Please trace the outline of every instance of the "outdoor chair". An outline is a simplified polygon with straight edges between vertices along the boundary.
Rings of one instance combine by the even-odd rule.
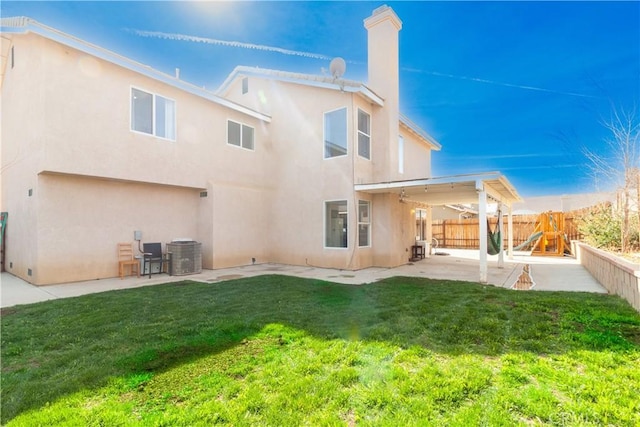
[[[143,246],[144,271],[146,272],[148,267],[149,277],[151,279],[152,269],[152,265],[156,264],[160,264],[159,272],[162,273],[163,271],[163,265],[164,259],[162,254],[162,250],[161,243],[144,243]]]
[[[133,248],[131,243],[118,243],[118,252],[119,274],[120,279],[123,279],[125,267],[129,266],[131,276],[135,272],[138,278],[140,275],[140,267],[139,260],[134,258]]]

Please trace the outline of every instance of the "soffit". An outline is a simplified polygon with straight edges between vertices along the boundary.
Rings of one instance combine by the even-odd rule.
[[[356,191],[374,194],[381,194],[388,193],[397,194],[399,200],[430,205],[439,205],[457,203],[478,203],[478,192],[484,189],[492,201],[510,205],[515,202],[521,201],[521,198],[515,189],[504,176],[497,173],[485,173],[487,174],[457,175],[413,180],[354,185]]]
[[[30,32],[103,60],[174,87],[185,92],[198,96],[212,102],[237,111],[265,122],[271,122],[271,117],[218,96],[211,92],[180,79],[176,76],[172,76],[108,50],[52,28],[26,17],[10,17],[0,19],[0,30],[4,33],[22,34]]]

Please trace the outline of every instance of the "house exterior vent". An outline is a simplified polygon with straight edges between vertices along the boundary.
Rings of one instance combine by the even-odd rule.
[[[167,252],[171,254],[169,260],[169,274],[178,276],[201,273],[202,267],[201,243],[193,241],[181,240],[166,244]]]
[[[0,19],[0,26],[5,27],[20,28],[25,27],[33,21],[29,18],[24,16],[17,16],[15,17],[7,17]]]

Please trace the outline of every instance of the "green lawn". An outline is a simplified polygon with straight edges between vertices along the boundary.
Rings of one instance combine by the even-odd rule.
[[[2,423],[10,425],[209,425],[213,424],[286,426],[315,425],[593,425],[640,426],[640,315],[620,298],[598,294],[514,291],[471,283],[399,277],[360,287],[281,276],[264,276],[211,284],[186,282],[96,294],[17,307],[2,312]]]

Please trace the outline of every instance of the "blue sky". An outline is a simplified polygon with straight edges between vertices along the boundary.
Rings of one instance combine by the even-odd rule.
[[[627,109],[640,104],[640,2],[387,2],[404,22],[400,38],[401,111],[442,143],[442,151],[433,154],[433,172],[435,176],[501,170],[524,197],[587,192],[599,190],[590,176],[583,146],[609,157],[604,140],[609,135],[600,122],[609,117],[612,105]],[[182,79],[214,91],[237,64],[316,74],[328,68],[329,58],[340,56],[348,62],[345,78],[366,81],[367,37],[362,21],[382,2],[18,2],[4,0],[0,5],[2,16],[28,16],[40,22],[171,74],[180,67]]]

